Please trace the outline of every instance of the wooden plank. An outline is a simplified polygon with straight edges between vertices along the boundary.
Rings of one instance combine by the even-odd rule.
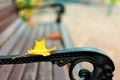
[[[6,22],[8,22],[13,19],[16,18],[17,14],[15,13],[11,15],[8,16],[10,17],[4,18],[5,19],[0,21],[0,26],[4,24]],[[9,14],[9,13],[8,12],[8,14]]]
[[[18,43],[18,42],[20,38],[21,35],[22,37],[22,32],[24,31],[26,27],[25,28],[25,24],[23,24],[19,29],[19,31],[18,29],[12,37],[11,35],[11,38],[6,42],[7,43],[3,45],[0,51],[0,55],[8,55],[11,50],[12,50],[16,43]]]
[[[10,16],[8,15],[11,15],[15,13],[17,14],[16,9],[15,11],[15,6],[13,5],[11,5],[7,7],[2,9],[1,11],[0,9],[0,21],[1,21],[7,18],[8,17]]]
[[[19,65],[15,65],[14,69],[9,77],[9,80],[12,80],[14,78],[16,80],[22,80],[22,78],[23,78],[26,67],[27,64],[17,64]],[[28,37],[27,40],[26,40],[22,50],[21,49],[21,54],[25,54],[27,50],[31,48],[33,44],[32,41],[34,37],[33,33],[34,34],[35,33],[35,29],[27,28],[31,31],[27,34],[30,34],[26,37]],[[14,75],[15,75],[15,76],[14,77]]]
[[[7,6],[8,6],[12,3],[7,3],[0,1],[0,10],[1,10]]]
[[[16,80],[22,80],[26,79],[35,80],[36,78],[37,72],[37,68],[38,64],[37,66],[38,63],[31,63],[29,64],[20,64],[15,66],[14,69],[11,74],[9,78],[9,80],[12,80],[14,78]],[[33,29],[31,28],[27,28],[30,29],[29,36],[28,34],[28,39],[23,42],[25,42],[22,52],[22,54],[26,53],[26,51],[32,47],[34,43],[34,40],[37,38],[35,36],[37,31],[35,31],[39,29],[37,28]]]
[[[16,55],[20,53],[24,44],[24,42],[26,39],[26,35],[23,35],[23,33],[26,31],[24,30],[20,32],[22,33],[22,34],[20,34],[24,36],[19,36],[20,39],[18,40],[16,40],[20,43],[15,45],[13,50],[11,52],[10,50],[10,55]],[[0,79],[4,80],[8,80],[9,75],[10,75],[14,65],[3,65],[0,69],[0,73],[2,73],[2,75],[0,75]],[[10,44],[14,44],[16,43],[12,43]],[[24,27],[25,27],[25,26],[24,25]],[[14,38],[15,40],[15,37]],[[5,71],[5,72],[4,73],[4,71]]]
[[[1,32],[13,22],[14,22],[14,21],[17,17],[16,12],[15,14],[9,15],[10,16],[5,19],[1,21],[0,22],[0,32]]]
[[[69,80],[68,75],[65,73],[69,72],[67,71],[67,67],[66,66],[62,67],[58,67],[57,65],[53,65],[53,70],[54,70],[53,74],[54,76],[54,80]],[[57,49],[63,49],[63,47],[60,40],[54,40],[53,43],[53,45],[57,47]],[[61,27],[55,24],[51,24],[53,25],[52,28],[53,29],[53,33],[58,32],[59,32],[59,27]],[[50,27],[51,27],[51,26],[50,25]]]
[[[13,68],[13,69],[9,75],[9,76],[7,80],[21,80],[26,66],[26,64],[16,64],[18,65],[14,65]]]
[[[25,72],[24,71],[23,76],[22,80],[35,80],[36,78],[38,65],[37,63],[30,63],[26,65]]]
[[[52,80],[70,80],[68,76],[67,77],[68,74],[66,70],[67,70],[66,66],[62,67],[58,67],[57,65],[53,65],[54,74],[53,72],[54,79]]]
[[[53,65],[54,74],[53,72],[54,76],[54,80],[69,80],[68,74],[66,73],[68,73],[68,69],[67,65],[63,67],[58,67],[57,65]],[[54,41],[54,45],[57,46],[58,49],[62,49],[63,48],[60,41]]]
[[[4,4],[4,6],[0,7],[0,11],[1,15],[7,13],[11,11],[14,11],[15,9],[15,7],[13,3],[7,3],[9,4]]]
[[[38,24],[37,27],[39,27],[38,35],[37,40],[41,41],[40,40],[44,38],[45,38],[46,30],[46,25],[44,24]]]
[[[8,80],[14,80],[12,79],[17,80],[21,80],[21,79],[23,75],[24,69],[25,71],[26,64],[19,64],[15,65],[10,75],[9,76]],[[30,35],[31,29],[29,28],[28,27],[23,37],[24,41],[22,42],[24,43],[22,49],[20,53],[23,54],[27,51],[28,46],[26,46],[26,43],[30,42],[29,43],[31,42],[27,41],[31,39],[29,39],[31,34]]]
[[[68,73],[68,69],[67,65],[63,67],[58,67],[57,65],[53,65],[54,75],[54,80],[69,80],[68,74],[66,73]],[[57,46],[58,49],[62,49],[63,48],[60,41],[54,41],[54,45]],[[61,76],[62,76],[62,77],[61,78]]]
[[[8,5],[6,5],[6,6],[1,8],[0,11],[0,32],[1,32],[10,24],[16,19],[17,15],[17,13],[14,3],[13,2]]]
[[[39,77],[38,76],[37,80],[53,80],[52,77],[52,64],[49,62],[41,62],[40,64]]]
[[[20,28],[20,23],[22,23],[21,19],[19,18],[13,22],[9,27],[8,25],[8,28],[3,31],[0,35],[0,48],[12,35],[12,33],[13,35],[15,31],[19,26]]]
[[[30,63],[28,64],[27,64],[24,72],[22,78],[22,80],[35,80],[37,75],[38,64],[36,63]],[[36,37],[38,30],[38,28],[36,26],[34,29],[33,27],[33,32],[31,36],[30,35],[31,39],[30,43],[32,44],[29,44],[29,48],[32,48],[35,42],[37,35]]]
[[[49,62],[40,62],[39,69],[39,73],[38,71],[39,76],[38,76],[37,80],[53,80],[52,77],[52,64]],[[42,25],[45,29],[44,30],[44,36],[43,36],[44,38],[46,34],[50,33],[49,24],[44,24]],[[49,40],[46,40],[46,44],[47,48],[51,48],[51,45]]]

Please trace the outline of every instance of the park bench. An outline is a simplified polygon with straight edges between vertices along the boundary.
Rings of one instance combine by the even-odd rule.
[[[114,65],[111,59],[102,51],[98,49],[94,48],[87,47],[77,48],[73,48],[72,44],[70,40],[69,34],[65,26],[61,21],[61,12],[63,15],[64,9],[65,8],[61,5],[51,5],[55,7],[58,6],[60,7],[60,11],[58,11],[58,16],[56,21],[52,23],[47,23],[37,24],[36,27],[32,28],[28,27],[27,26],[19,17],[15,20],[8,26],[3,30],[4,29],[1,30],[0,37],[0,80],[112,80],[113,73],[114,69]],[[11,59],[17,55],[24,54],[29,49],[33,48],[33,47],[35,40],[40,40],[42,39],[45,38],[47,48],[52,48],[50,47],[56,46],[58,50],[54,52],[52,52],[50,56],[46,56],[46,57],[40,55],[34,56],[30,56],[28,55],[14,59]],[[62,37],[61,39],[54,39],[56,40],[46,38],[44,37],[48,34],[56,33],[54,32],[58,32],[61,33]],[[92,64],[94,69],[91,71],[85,69],[79,65],[76,64],[78,64],[82,62],[88,62]],[[6,19],[11,15],[5,15]],[[77,66],[77,69],[73,69]],[[80,77],[74,77],[78,75]]]

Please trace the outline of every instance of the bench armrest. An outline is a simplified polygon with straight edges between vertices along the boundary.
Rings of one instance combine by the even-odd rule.
[[[83,62],[88,62],[92,64],[94,68],[92,72],[88,71],[90,70],[85,69],[81,69],[79,72],[79,76],[83,78],[85,79],[83,80],[112,80],[113,72],[115,69],[114,64],[110,58],[106,55],[105,54],[105,53],[98,49],[94,48],[86,47],[82,47],[84,48],[74,48],[70,49],[58,50],[54,52],[49,56],[46,57],[42,56],[32,56],[26,55],[26,56],[13,59],[11,59],[17,55],[9,56],[0,56],[0,64],[20,64],[25,63],[42,62],[49,62],[49,61],[53,63],[54,64],[56,64],[61,67],[67,64],[71,64],[69,66],[69,75],[71,80],[76,80],[73,76],[73,70],[76,65],[77,64]]]

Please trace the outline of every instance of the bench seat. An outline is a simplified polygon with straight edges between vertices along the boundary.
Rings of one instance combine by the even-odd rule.
[[[12,55],[23,54],[27,52],[27,50],[33,48],[35,41],[36,40],[40,40],[46,37],[44,35],[54,33],[59,31],[58,27],[61,27],[56,25],[58,24],[53,23],[43,24],[39,24],[35,27],[33,28],[27,27],[25,23],[24,23],[18,19],[12,24],[2,33],[1,32],[0,38],[4,40],[2,40],[0,41],[1,45],[0,55]],[[38,63],[31,63],[25,64],[7,65],[1,65],[0,68],[0,73],[3,73],[0,75],[0,79],[5,80],[12,80],[10,79],[19,80],[52,80],[69,80],[68,77],[69,79],[67,72],[68,74],[68,68],[67,66],[61,67],[56,66],[58,65],[52,65],[52,63],[48,62],[42,62]],[[50,48],[54,45],[58,48],[56,49],[62,49],[65,47],[63,46],[61,40],[51,40],[46,38],[46,45],[49,49]],[[11,29],[10,35],[9,33],[8,35],[8,30],[10,30]],[[21,24],[22,23],[24,24]],[[6,42],[3,42],[4,41]],[[5,54],[2,54],[3,53]],[[59,76],[60,75],[62,76]]]

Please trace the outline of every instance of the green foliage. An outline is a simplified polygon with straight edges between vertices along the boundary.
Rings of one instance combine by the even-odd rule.
[[[16,0],[16,2],[15,2],[17,9],[18,7],[19,15],[22,19],[22,20],[27,21],[29,20],[31,16],[34,11],[35,7],[39,4],[40,1],[41,3],[41,0]]]

